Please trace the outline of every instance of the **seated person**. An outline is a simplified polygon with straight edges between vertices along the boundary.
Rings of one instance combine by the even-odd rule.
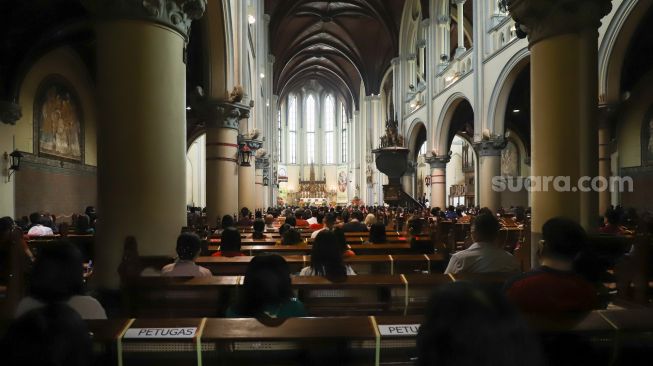
[[[507,282],[505,286],[507,296],[522,312],[542,314],[579,313],[588,312],[596,308],[598,303],[596,287],[574,270],[575,260],[586,247],[587,243],[587,237],[583,228],[574,221],[563,218],[554,218],[547,221],[542,228],[542,241],[539,249],[540,267],[525,273]]]
[[[291,287],[290,270],[288,265],[284,258],[278,255],[262,255],[252,258],[247,268],[242,286],[236,303],[227,309],[226,316],[231,318],[240,317],[273,318],[302,317],[307,315],[303,304],[295,298]]]
[[[212,254],[212,256],[217,257],[231,257],[244,256],[245,254],[241,252],[241,238],[240,233],[237,229],[233,227],[229,227],[224,230],[222,234],[220,246],[220,250]]]
[[[624,235],[625,231],[623,229],[619,224],[620,218],[619,212],[613,209],[608,209],[604,216],[604,226],[599,228],[599,232],[603,234],[616,235]]]
[[[92,234],[94,233],[94,229],[90,226],[90,220],[88,216],[86,215],[79,215],[77,218],[75,230],[76,234],[84,235],[87,234]]]
[[[247,227],[252,226],[253,223],[251,219],[251,214],[248,208],[247,207],[243,207],[240,212],[240,217],[237,223],[237,226],[243,227]]]
[[[276,231],[276,228],[274,226],[274,216],[271,214],[267,214],[264,219],[265,227],[265,231],[267,232],[271,232]]]
[[[235,226],[234,220],[233,216],[229,215],[224,215],[221,220],[219,229],[215,230],[214,234],[216,235],[220,235],[225,228]]]
[[[297,226],[297,220],[295,216],[293,215],[289,215],[291,216],[287,216],[285,220],[284,225],[287,225],[294,228],[295,227]],[[281,229],[280,230],[281,232]]]
[[[37,213],[32,213],[30,216],[30,220],[32,224],[27,234],[29,236],[50,236],[54,235],[53,230],[48,227],[43,225],[44,218],[41,214]]]
[[[369,213],[365,218],[364,223],[368,229],[372,226],[372,225],[377,223],[377,219],[375,215],[371,213]]]
[[[178,256],[176,261],[163,267],[161,271],[161,276],[172,277],[209,277],[213,275],[210,270],[204,267],[198,265],[193,261],[198,257],[201,247],[201,240],[195,233],[183,233],[178,237],[176,249]]]
[[[347,276],[356,274],[352,268],[344,263],[343,256],[343,251],[341,246],[337,245],[337,239],[335,235],[332,231],[322,231],[316,238],[312,246],[310,266],[303,268],[300,272],[299,276],[323,276],[331,280],[343,280]]]
[[[308,209],[304,211],[304,218],[307,222],[310,228],[311,225],[319,224],[321,222],[313,212],[312,210]]]
[[[284,245],[299,245],[303,243],[301,236],[299,232],[299,231],[294,228],[288,228],[282,235],[282,239],[281,244]]]
[[[253,232],[249,237],[253,239],[263,240],[264,239],[268,238],[268,236],[264,234],[265,228],[265,224],[263,220],[261,219],[256,219],[253,224]]]
[[[458,219],[458,215],[456,211],[454,205],[453,207],[452,205],[448,207],[445,213],[445,219],[449,220],[453,220]]]
[[[297,210],[295,213],[296,222],[295,226],[300,227],[307,227],[310,225],[309,224],[305,217],[305,212],[302,210]]]
[[[334,234],[336,238],[336,242],[339,247],[340,247],[343,254],[343,257],[349,257],[357,255],[351,250],[351,246],[347,244],[346,237],[344,231],[340,228],[334,228],[332,231]]]
[[[357,209],[356,211],[352,212],[350,221],[344,224],[342,228],[346,232],[367,232],[368,230],[367,226],[361,222],[363,219],[363,213]]]
[[[431,297],[425,310],[425,318],[419,330],[417,338],[417,366],[459,366],[463,365],[486,366],[544,366],[543,358],[538,339],[516,310],[499,291],[490,291],[470,282],[461,281],[441,286]]]
[[[518,261],[510,254],[495,243],[500,229],[498,221],[494,215],[488,214],[482,214],[474,218],[471,225],[471,233],[473,244],[467,249],[453,254],[445,271],[445,274],[468,273],[516,272],[520,269]]]
[[[311,233],[311,239],[315,239],[319,233],[325,230],[331,230],[333,229],[335,224],[336,224],[336,215],[333,213],[327,213],[327,214],[323,216],[323,221],[322,219],[323,227],[318,230],[313,231],[312,235]]]
[[[367,243],[370,244],[380,244],[387,243],[386,230],[385,226],[381,223],[373,223],[370,228],[369,237]]]
[[[315,223],[313,223],[309,225],[309,229],[314,230],[319,230],[323,228],[324,226],[323,219],[324,221],[324,214],[320,212],[318,212],[315,217],[314,217],[311,219],[315,219]]]
[[[84,294],[84,269],[81,254],[77,248],[68,243],[54,243],[42,248],[39,252],[34,263],[30,287],[30,295],[20,300],[14,316],[19,317],[34,309],[43,307],[47,304],[64,303],[74,309],[84,319],[107,319],[106,312],[97,300]]]
[[[27,312],[11,324],[0,343],[0,351],[2,355],[3,365],[45,365],[90,366],[94,364],[93,347],[92,340],[87,325],[77,311],[64,303],[55,301],[45,306],[40,306]]]

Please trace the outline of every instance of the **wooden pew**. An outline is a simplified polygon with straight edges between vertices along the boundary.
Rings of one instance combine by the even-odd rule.
[[[87,322],[94,344],[94,350],[101,365],[133,364],[188,365],[208,364],[233,365],[325,364],[338,365],[413,365],[416,353],[416,333],[423,320],[423,316],[353,316],[346,317],[297,318],[264,320],[203,318],[185,319],[118,319]],[[591,345],[590,349],[576,349],[579,358],[601,357],[591,366],[616,365],[648,365],[653,355],[653,309],[637,310],[612,310],[591,312],[576,322],[561,327],[554,321],[547,323],[531,323],[534,330],[544,340],[559,337],[577,337]],[[154,328],[174,328],[195,327],[198,337],[187,339],[137,339],[125,337],[127,330]],[[552,358],[560,350],[545,348],[547,358]]]
[[[299,255],[306,254],[310,254],[312,247],[309,245],[257,245],[242,245],[241,250],[250,255],[257,255],[263,253],[275,253],[283,255],[297,254]],[[405,243],[394,243],[392,244],[351,244],[351,249],[358,255],[384,254],[388,254],[392,255],[397,254],[413,254],[409,244]],[[218,251],[220,246],[212,245],[208,247],[210,251]],[[422,241],[425,243],[430,243],[430,239],[426,238]]]
[[[400,274],[423,273],[431,273],[432,266],[439,265],[444,260],[443,256],[438,254],[424,255],[364,255],[345,258],[345,262],[351,266],[357,274]],[[244,275],[247,267],[253,256],[241,256],[239,257],[201,257],[197,258],[196,263],[209,269],[215,275]],[[283,257],[289,265],[292,273],[297,273],[304,267],[310,265],[310,255],[288,255]]]

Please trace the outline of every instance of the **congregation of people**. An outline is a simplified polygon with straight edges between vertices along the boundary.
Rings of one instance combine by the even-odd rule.
[[[195,263],[200,255],[229,258],[247,256],[242,249],[243,240],[275,241],[278,246],[306,245],[310,237],[310,262],[298,272],[292,273],[284,257],[278,254],[262,254],[253,257],[247,267],[241,292],[225,312],[226,317],[282,318],[307,316],[311,313],[297,297],[291,286],[292,276],[321,276],[335,283],[343,282],[357,273],[344,259],[357,255],[345,238],[348,232],[366,236],[364,245],[388,244],[387,232],[400,232],[410,244],[420,237],[428,238],[446,223],[470,224],[468,235],[462,247],[447,248],[432,242],[424,247],[410,247],[418,253],[446,253],[445,274],[474,274],[513,273],[501,291],[494,291],[469,283],[455,283],[438,289],[429,303],[418,339],[419,364],[431,366],[430,360],[455,357],[450,349],[429,347],[434,341],[446,335],[457,339],[455,332],[485,342],[496,329],[500,337],[515,337],[515,332],[521,335],[521,347],[532,350],[531,355],[538,355],[539,349],[532,332],[522,319],[522,315],[557,316],[577,316],[608,307],[608,291],[602,281],[605,270],[593,257],[588,233],[576,222],[560,217],[548,220],[542,227],[542,241],[537,243],[539,266],[522,273],[514,251],[508,252],[498,238],[501,230],[512,227],[521,230],[529,224],[529,210],[522,208],[503,210],[496,214],[485,208],[409,209],[353,206],[328,208],[304,207],[273,208],[252,213],[244,207],[237,217],[225,215],[215,227],[208,227],[194,210],[189,210],[189,222],[177,239],[175,260],[161,268],[147,268],[138,251],[138,240],[134,236],[125,238],[123,257],[117,272],[123,284],[143,276],[182,277],[212,277],[211,270]],[[85,327],[82,320],[104,319],[116,309],[105,310],[102,303],[88,293],[86,282],[92,271],[79,249],[65,240],[57,241],[32,253],[27,243],[37,238],[72,235],[92,235],[97,216],[90,207],[85,214],[77,216],[75,226],[56,225],[51,216],[37,213],[30,215],[29,224],[6,217],[0,219],[3,265],[2,279],[12,287],[11,261],[29,263],[29,273],[19,278],[29,277],[29,287],[13,311],[15,320],[4,337],[3,350],[15,360],[21,360],[23,348],[13,335],[33,331],[34,324],[47,323],[39,328],[41,338],[34,346],[45,343],[48,336],[67,334],[83,343],[90,341],[78,332]],[[635,234],[647,244],[653,229],[649,214],[640,215],[617,207],[608,210],[598,231],[603,235],[628,237]],[[628,264],[649,252],[634,244],[615,267],[633,269]],[[219,248],[213,251],[209,249],[212,238],[219,238]],[[470,347],[463,342],[451,345],[462,350]],[[530,365],[540,364],[541,358],[535,357]],[[61,350],[70,353],[60,357],[73,357],[73,350]],[[637,275],[630,273],[633,282],[637,285]],[[507,355],[494,354],[499,361]],[[85,364],[78,360],[70,364]]]

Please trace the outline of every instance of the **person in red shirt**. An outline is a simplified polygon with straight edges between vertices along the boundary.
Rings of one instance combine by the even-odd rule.
[[[623,235],[624,231],[619,224],[620,219],[619,214],[615,209],[609,209],[604,216],[604,226],[599,228],[599,232],[603,234],[616,235]]]
[[[521,310],[525,313],[539,315],[580,315],[595,309],[598,305],[598,293],[597,288],[575,269],[575,260],[580,257],[587,244],[587,237],[583,228],[577,223],[571,220],[563,218],[552,218],[543,225],[542,232],[543,239],[540,250],[541,266],[507,282],[504,288],[509,299]]]
[[[314,230],[319,230],[323,228],[324,226],[323,222],[324,218],[325,215],[323,213],[319,212],[316,215],[316,217],[317,223],[311,224],[309,227],[309,229]]]
[[[217,257],[229,257],[244,256],[245,254],[241,252],[241,241],[240,232],[236,228],[232,227],[226,227],[222,233],[221,237],[220,250],[211,255]]]

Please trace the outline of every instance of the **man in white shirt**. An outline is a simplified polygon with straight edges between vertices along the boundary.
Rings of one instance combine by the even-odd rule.
[[[307,210],[305,214],[306,221],[307,221],[309,225],[313,225],[318,223],[318,219],[315,216],[311,210]]]
[[[471,230],[472,238],[474,242],[468,249],[453,254],[444,274],[469,273],[519,272],[520,268],[518,262],[513,256],[498,246],[495,242],[500,228],[498,220],[492,214],[481,214],[474,219],[472,223]]]
[[[324,226],[323,228],[315,231],[311,234],[311,239],[315,239],[319,233],[325,230],[332,230],[334,225],[336,221],[336,217],[334,213],[327,213],[324,217],[322,221]]]
[[[176,250],[178,255],[178,258],[176,262],[167,265],[162,268],[161,273],[162,276],[171,277],[209,277],[213,275],[210,270],[204,267],[197,265],[194,261],[199,254],[201,247],[201,240],[195,233],[183,233],[178,237]]]

